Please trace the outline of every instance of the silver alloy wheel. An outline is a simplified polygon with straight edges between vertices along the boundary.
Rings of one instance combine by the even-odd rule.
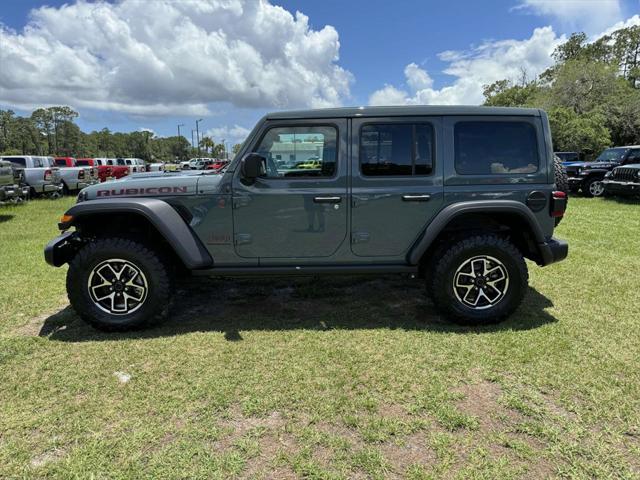
[[[590,194],[595,197],[602,196],[604,193],[604,186],[601,181],[595,181],[591,183],[590,182],[589,188]]]
[[[93,268],[88,279],[88,289],[91,299],[95,305],[103,311],[112,315],[125,315],[133,313],[143,305],[148,293],[148,284],[145,276],[141,269],[131,262],[123,259],[110,259],[102,262]]]
[[[470,258],[463,262],[456,271],[453,278],[453,289],[457,299],[466,307],[476,310],[482,310],[493,307],[501,301],[507,293],[509,285],[509,277],[507,269],[502,262],[493,257],[482,255]]]

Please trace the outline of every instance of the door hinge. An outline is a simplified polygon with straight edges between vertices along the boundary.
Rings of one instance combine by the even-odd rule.
[[[370,236],[368,232],[353,232],[351,236],[351,242],[352,244],[365,243],[369,241]]]

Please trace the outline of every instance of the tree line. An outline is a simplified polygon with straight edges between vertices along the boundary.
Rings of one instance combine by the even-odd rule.
[[[605,147],[640,144],[640,25],[618,30],[590,43],[585,33],[575,33],[564,43],[558,46],[553,53],[554,65],[535,78],[529,79],[523,70],[520,80],[502,79],[484,87],[485,105],[494,106],[513,106],[541,108],[548,112],[555,151],[576,151],[591,159]]]
[[[139,131],[126,133],[114,132],[106,128],[88,133],[82,132],[74,120],[78,117],[78,113],[68,106],[56,106],[34,110],[29,117],[17,116],[13,110],[0,110],[0,155],[40,155],[86,157],[130,157],[141,158],[147,161],[167,161],[182,160],[198,156],[198,151],[184,136],[158,137],[148,131]],[[208,156],[222,158],[225,153],[225,146],[221,143],[216,143],[210,136],[203,136],[200,140],[200,156]],[[233,145],[233,150],[229,154],[237,152],[240,145]]]

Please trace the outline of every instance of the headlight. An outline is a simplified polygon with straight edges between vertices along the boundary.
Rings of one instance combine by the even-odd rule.
[[[604,177],[604,178],[608,178],[612,176],[613,175],[613,171],[610,171],[606,173]]]
[[[582,171],[582,169],[580,168],[577,169],[577,174],[580,175]]]
[[[88,195],[86,191],[85,190],[81,190],[77,197],[77,203],[80,203],[87,200],[88,199]]]
[[[639,179],[640,177],[640,169],[639,169],[636,174]]]

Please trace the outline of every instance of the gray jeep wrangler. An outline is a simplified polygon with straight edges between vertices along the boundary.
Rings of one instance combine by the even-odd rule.
[[[221,172],[198,171],[145,173],[85,188],[58,225],[65,232],[46,246],[45,258],[53,267],[68,263],[67,290],[71,304],[83,319],[100,329],[121,330],[158,322],[168,314],[174,277],[179,274],[219,276],[271,275],[406,274],[425,279],[426,289],[438,309],[449,319],[470,325],[502,321],[518,307],[527,291],[528,275],[525,257],[544,267],[567,257],[568,243],[552,238],[555,225],[566,209],[567,195],[556,186],[567,182],[559,163],[554,157],[547,115],[539,109],[413,106],[348,108],[272,113],[259,121],[232,162]]]

